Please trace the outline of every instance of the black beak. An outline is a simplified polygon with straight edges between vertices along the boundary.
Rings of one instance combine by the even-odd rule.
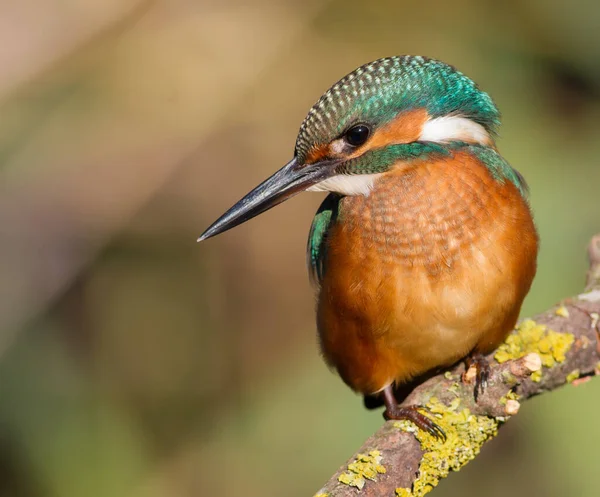
[[[328,160],[311,164],[298,164],[296,157],[282,168],[250,192],[232,207],[216,221],[199,237],[197,241],[202,241],[219,234],[247,221],[254,217],[279,204],[315,184],[335,174],[335,167],[340,162]]]

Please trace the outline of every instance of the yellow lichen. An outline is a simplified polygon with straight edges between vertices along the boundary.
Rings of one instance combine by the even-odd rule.
[[[564,306],[560,306],[555,310],[555,314],[561,317],[567,318],[569,317],[569,313],[568,309]]]
[[[316,493],[314,497],[328,497],[328,494],[326,493],[318,493],[317,495]]]
[[[580,377],[580,370],[578,369],[576,369],[567,375],[566,379],[567,383],[571,383]]]
[[[444,374],[445,379],[451,380],[453,377],[451,372],[450,371],[446,371]]]
[[[459,396],[451,401],[448,407],[449,410],[454,411],[459,407],[461,398],[460,400]]]
[[[400,497],[422,497],[434,488],[442,478],[446,477],[450,471],[457,471],[478,454],[484,442],[497,434],[498,422],[492,418],[471,414],[468,409],[458,410],[458,403],[454,401],[449,408],[443,404],[437,398],[432,397],[427,405],[430,413],[435,417],[435,421],[444,431],[447,439],[443,441],[419,429],[407,421],[398,421],[393,425],[406,431],[413,432],[421,444],[424,454],[419,467],[419,474],[411,490],[405,489],[396,489],[396,495]]]
[[[512,390],[507,393],[507,394],[500,398],[499,403],[502,405],[506,405],[507,401],[511,400],[518,401],[520,397],[517,393]]]
[[[542,365],[549,368],[558,363],[562,363],[565,359],[565,355],[570,348],[574,341],[574,336],[569,333],[559,333],[547,328],[545,325],[536,323],[535,321],[528,319],[519,324],[516,329],[516,333],[509,335],[505,342],[499,347],[494,356],[497,362],[502,363],[514,359],[518,359],[530,353],[537,353],[540,357],[542,361]],[[532,380],[539,382],[542,376],[541,370],[534,372],[531,376]]]
[[[448,387],[448,391],[458,396],[459,395],[460,385],[458,382],[454,382],[453,384]]]
[[[376,481],[377,475],[385,473],[386,469],[381,463],[382,457],[380,451],[374,450],[366,454],[358,454],[356,459],[348,465],[348,470],[340,475],[338,479],[341,483],[358,488],[359,490],[363,488],[367,479]]]

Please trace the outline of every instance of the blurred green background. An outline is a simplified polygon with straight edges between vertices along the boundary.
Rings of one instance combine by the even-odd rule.
[[[0,496],[108,497],[311,496],[382,421],[380,412],[370,412],[319,360],[313,315],[314,297],[306,277],[304,247],[309,225],[322,195],[305,194],[214,240],[197,245],[195,239],[205,227],[248,190],[291,158],[297,129],[306,112],[326,88],[358,65],[382,56],[407,53],[433,56],[458,66],[494,97],[504,116],[499,147],[507,159],[527,177],[542,244],[537,279],[522,311],[528,316],[582,289],[586,270],[585,247],[590,236],[600,230],[600,5],[592,0],[522,0],[388,1],[88,0],[6,0],[0,3],[0,316]],[[478,460],[443,483],[436,496],[598,496],[600,380],[529,401]]]

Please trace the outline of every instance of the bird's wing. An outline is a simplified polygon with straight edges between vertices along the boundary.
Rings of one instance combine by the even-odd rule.
[[[495,149],[478,145],[470,145],[469,148],[474,154],[489,170],[495,179],[502,181],[509,180],[515,185],[520,192],[523,198],[527,198],[529,191],[528,186],[523,176],[506,161]]]
[[[324,200],[317,211],[312,223],[309,234],[307,246],[307,263],[311,282],[320,285],[324,275],[325,270],[326,242],[328,232],[337,219],[339,204],[341,197],[336,194],[330,193]]]

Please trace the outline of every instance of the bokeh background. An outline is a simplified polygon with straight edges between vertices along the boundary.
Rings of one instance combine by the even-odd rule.
[[[407,53],[434,56],[460,67],[494,97],[504,114],[499,149],[527,177],[542,242],[538,276],[522,313],[528,316],[582,289],[586,268],[585,247],[590,236],[600,230],[600,6],[593,0],[506,0],[404,1],[312,0],[4,0],[0,10],[0,496],[99,497],[310,496],[382,421],[380,412],[370,412],[319,360],[313,317],[314,298],[305,271],[305,237],[321,194],[305,194],[226,234],[199,245],[194,242],[202,230],[244,193],[291,158],[297,129],[307,110],[327,87],[360,64],[382,56]],[[600,380],[529,401],[477,461],[443,483],[436,496],[598,496]]]

